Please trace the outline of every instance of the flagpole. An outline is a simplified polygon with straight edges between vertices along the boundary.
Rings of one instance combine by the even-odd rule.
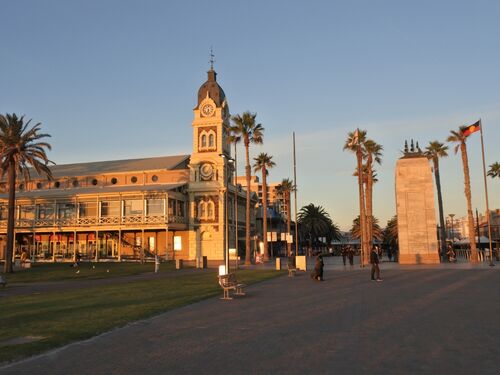
[[[295,221],[295,256],[298,256],[298,232],[297,213],[297,187],[296,166],[296,158],[295,137],[295,132],[293,132],[293,156],[294,178],[294,199]]]
[[[486,211],[488,230],[489,245],[490,255],[490,266],[496,266],[493,262],[492,240],[491,237],[491,228],[490,217],[489,204],[487,184],[487,179],[486,168],[485,157],[483,137],[483,131],[482,122],[480,118],[479,120],[481,140],[482,157],[483,167],[484,186],[485,192],[486,207]],[[478,237],[478,241],[480,240]]]

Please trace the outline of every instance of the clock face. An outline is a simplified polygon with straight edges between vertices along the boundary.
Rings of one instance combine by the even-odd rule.
[[[215,111],[215,108],[210,104],[205,104],[201,107],[201,111],[202,115],[207,117],[213,115]]]

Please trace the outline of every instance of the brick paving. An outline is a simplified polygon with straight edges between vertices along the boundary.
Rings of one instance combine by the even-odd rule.
[[[344,268],[333,261],[326,266],[325,282],[314,282],[304,272],[293,278],[282,277],[248,287],[247,296],[227,302],[214,298],[181,308],[42,355],[0,368],[0,374],[263,374],[269,373],[306,374],[434,374],[497,374],[499,366],[500,266],[489,268],[485,266],[449,265],[426,267],[401,267],[395,264],[382,264],[383,282],[370,282],[368,269]]]

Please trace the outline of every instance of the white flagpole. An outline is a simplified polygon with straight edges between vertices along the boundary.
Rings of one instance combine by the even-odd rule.
[[[294,199],[295,221],[295,256],[298,256],[298,231],[297,212],[297,187],[296,166],[296,158],[295,137],[295,132],[293,132],[293,156],[294,178]]]
[[[490,256],[490,266],[494,266],[493,259],[492,243],[491,232],[490,213],[489,208],[489,204],[487,184],[487,179],[486,168],[484,148],[483,135],[483,128],[482,123],[480,118],[479,122],[480,128],[482,156],[483,167],[484,187],[485,191],[486,209],[486,213],[488,229],[489,244]],[[479,237],[477,241],[480,241]]]

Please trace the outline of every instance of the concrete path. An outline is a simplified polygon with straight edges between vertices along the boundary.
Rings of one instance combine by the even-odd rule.
[[[496,374],[500,365],[500,326],[498,320],[500,312],[500,268],[448,269],[442,266],[431,269],[386,267],[382,266],[383,282],[370,282],[368,270],[352,269],[327,270],[325,282],[314,282],[304,272],[293,278],[283,277],[249,287],[247,296],[228,301],[214,298],[166,313],[158,316],[52,352],[1,368],[0,374],[265,374],[448,374]]]

